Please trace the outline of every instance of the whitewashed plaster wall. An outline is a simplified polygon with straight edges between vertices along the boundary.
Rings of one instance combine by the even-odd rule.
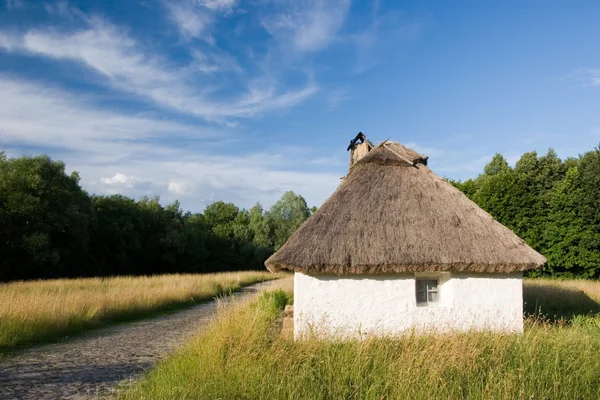
[[[417,274],[418,277],[436,277],[440,279],[439,302],[424,306],[416,304],[415,274],[377,275],[307,275],[296,272],[294,282],[294,331],[297,338],[311,332],[321,335],[394,334],[409,330],[429,331],[467,330],[472,329],[523,332],[522,289],[522,273],[498,274],[435,273]]]

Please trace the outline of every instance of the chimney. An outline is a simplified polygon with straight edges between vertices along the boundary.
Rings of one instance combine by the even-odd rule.
[[[349,145],[347,149],[350,153],[349,169],[357,162],[369,152],[373,147],[371,143],[367,140],[365,135],[360,131],[355,138],[351,140]],[[360,141],[360,143],[357,142]]]

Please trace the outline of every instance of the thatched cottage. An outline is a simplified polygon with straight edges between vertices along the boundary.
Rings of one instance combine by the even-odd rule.
[[[521,332],[523,328],[522,272],[540,267],[546,260],[517,236],[427,167],[427,157],[396,143],[387,142],[374,146],[365,139],[363,143],[351,143],[351,163],[349,172],[333,195],[299,228],[281,248],[266,261],[267,268],[273,272],[285,269],[295,272],[294,332],[296,337],[312,331],[322,334],[397,333],[408,330],[452,330],[485,329]]]

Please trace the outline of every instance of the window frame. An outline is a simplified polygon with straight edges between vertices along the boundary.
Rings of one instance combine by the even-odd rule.
[[[415,297],[416,305],[420,307],[425,307],[430,306],[437,305],[441,303],[441,281],[440,277],[420,276],[422,277],[415,277]],[[425,301],[419,301],[419,293],[425,293]],[[429,300],[429,296],[432,292],[436,294],[436,300]],[[419,289],[419,281],[424,282],[424,291]],[[435,289],[430,289],[429,283],[435,281]]]

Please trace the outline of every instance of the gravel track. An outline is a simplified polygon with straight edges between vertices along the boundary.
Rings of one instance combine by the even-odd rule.
[[[170,314],[95,330],[65,342],[30,348],[0,362],[0,399],[85,399],[101,397],[112,397],[116,392],[116,386],[131,383],[145,371],[151,368],[162,358],[172,352],[192,334],[215,318],[217,307],[217,301],[210,301]],[[248,286],[229,298],[248,298],[273,285],[273,281]]]

